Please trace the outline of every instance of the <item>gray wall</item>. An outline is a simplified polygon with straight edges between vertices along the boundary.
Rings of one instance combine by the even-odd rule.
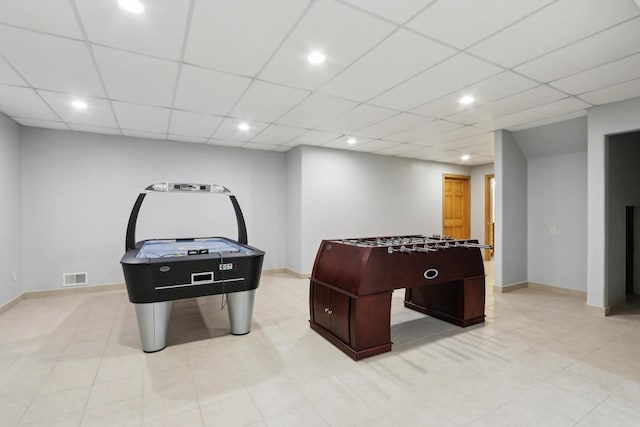
[[[485,242],[485,175],[494,173],[494,164],[485,164],[471,167],[471,238],[476,239],[480,242]]]
[[[442,173],[470,175],[469,167],[363,153],[304,146],[302,150],[302,253],[301,272],[307,273],[311,271],[317,250],[322,239],[387,235],[442,233]]]
[[[576,153],[529,159],[527,166],[528,175],[527,204],[528,232],[528,260],[527,264],[528,281],[570,289],[586,291],[587,251],[587,154],[585,150]]]
[[[285,153],[286,159],[286,237],[287,244],[286,251],[286,268],[295,272],[302,272],[302,258],[301,254],[302,242],[302,219],[301,215],[302,197],[302,147],[298,146]]]
[[[608,304],[613,304],[625,301],[626,295],[625,289],[626,241],[626,215],[625,210],[626,206],[640,206],[640,131],[628,134],[611,136],[609,142],[607,193],[607,225],[606,229],[608,246],[607,261]],[[633,273],[640,274],[640,270]]]
[[[502,130],[496,131],[495,138],[496,209],[496,226],[495,233],[496,247],[494,252],[495,264],[495,285],[501,287],[528,281],[527,279],[527,161],[511,132]]]
[[[513,133],[523,153],[527,159],[560,155],[578,152],[587,150],[587,117],[585,116],[520,131]]]
[[[24,128],[22,132],[23,254],[39,253],[38,258],[24,256],[25,291],[61,287],[63,273],[87,272],[90,284],[122,283],[119,260],[123,252],[126,225],[133,203],[141,190],[151,183],[166,181],[213,182],[227,186],[237,195],[248,225],[249,243],[266,251],[265,268],[287,268],[300,273],[310,273],[320,240],[326,238],[393,234],[438,233],[442,232],[442,175],[446,173],[470,175],[469,167],[315,147],[298,147],[286,154],[76,132]],[[137,238],[201,236],[219,235],[235,237],[235,220],[231,206],[226,197],[151,193],[146,199],[140,214]]]
[[[3,196],[0,206],[0,305],[11,300],[23,292],[22,263],[22,246],[21,185],[21,167],[20,126],[4,115],[0,113],[0,192]],[[13,280],[13,272],[16,272],[16,281]]]
[[[606,217],[607,196],[606,189],[606,171],[608,160],[606,137],[608,135],[633,131],[640,129],[640,97],[629,100],[590,108],[588,112],[588,224],[587,286],[588,292],[586,304],[599,307],[606,307],[619,301],[610,298],[608,291],[607,265],[610,260],[608,246],[611,241],[605,230],[608,219]]]
[[[285,156],[281,153],[226,148],[206,145],[31,128],[23,128],[22,134],[23,258],[25,291],[61,287],[63,272],[87,272],[90,284],[122,283],[123,279],[119,259],[123,253],[126,225],[133,204],[140,191],[149,184],[164,181],[209,182],[225,185],[235,193],[243,210],[247,224],[249,243],[266,251],[264,268],[277,268],[285,264],[285,170]],[[215,195],[156,194],[148,195],[141,209],[137,239],[157,237],[222,236],[237,237],[235,218],[228,198]]]

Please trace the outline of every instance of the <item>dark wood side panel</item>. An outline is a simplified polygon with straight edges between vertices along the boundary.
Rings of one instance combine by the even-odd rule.
[[[351,322],[351,347],[357,351],[361,351],[369,348],[387,345],[391,346],[390,335],[390,314],[392,291],[379,294],[371,295],[352,299]]]
[[[485,296],[485,278],[483,277],[466,278],[463,285],[464,287],[463,294],[464,298],[463,319],[467,320],[482,318],[484,318]]]
[[[463,327],[484,321],[485,287],[484,276],[412,288],[405,293],[405,307],[418,311]]]

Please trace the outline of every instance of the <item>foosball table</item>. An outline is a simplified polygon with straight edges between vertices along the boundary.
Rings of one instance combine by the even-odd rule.
[[[396,289],[406,288],[404,302],[406,307],[463,327],[484,322],[485,290],[485,275],[481,249],[490,247],[473,240],[457,240],[442,236],[426,236],[413,235],[409,236],[323,240],[317,253],[310,281],[310,327],[355,360],[390,351],[392,346],[390,334],[390,316],[392,292]]]

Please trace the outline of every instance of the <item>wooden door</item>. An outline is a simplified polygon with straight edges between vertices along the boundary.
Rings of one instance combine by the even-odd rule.
[[[468,239],[470,236],[470,176],[443,174],[443,234],[458,239]]]

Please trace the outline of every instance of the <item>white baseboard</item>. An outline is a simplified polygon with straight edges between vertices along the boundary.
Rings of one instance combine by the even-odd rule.
[[[586,291],[577,290],[573,289],[569,289],[551,285],[543,284],[532,282],[528,282],[528,287],[536,289],[539,289],[554,293],[573,296],[584,298],[586,300],[587,295]]]
[[[494,293],[506,293],[525,288],[528,286],[528,282],[521,282],[519,283],[515,283],[502,286],[493,286]]]

